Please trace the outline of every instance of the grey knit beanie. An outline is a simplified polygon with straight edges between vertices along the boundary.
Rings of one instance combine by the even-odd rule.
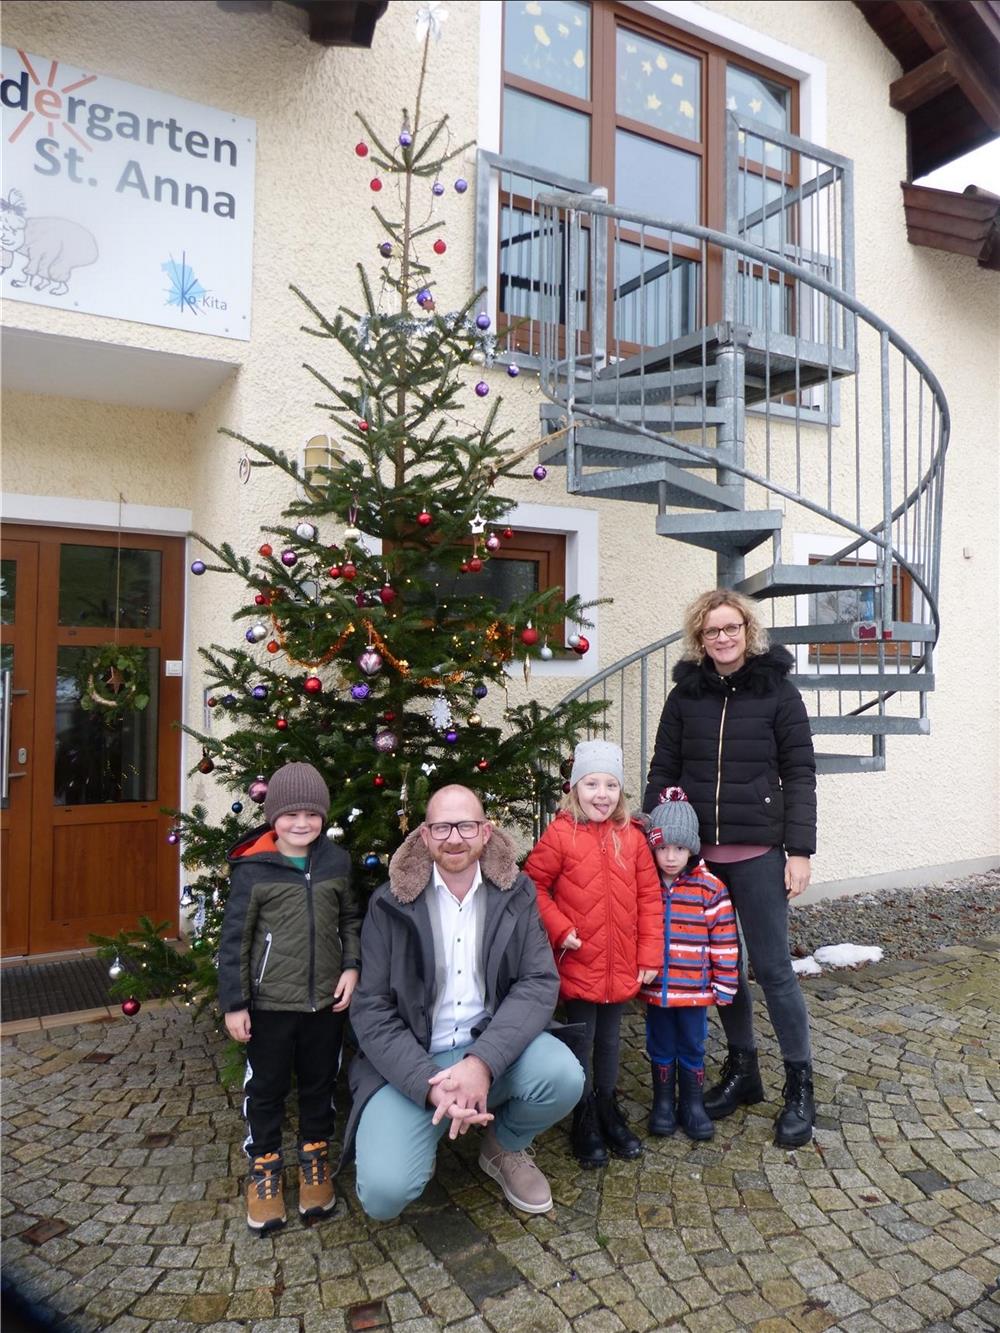
[[[269,780],[264,805],[264,816],[272,827],[278,817],[284,814],[304,810],[318,814],[325,818],[329,810],[330,798],[327,786],[317,769],[310,764],[303,762],[291,762],[277,770]]]
[[[622,748],[613,743],[600,740],[591,740],[579,743],[575,749],[570,785],[574,786],[585,776],[596,773],[605,773],[616,778],[621,786],[624,787],[624,767]]]
[[[674,786],[666,788],[659,798],[661,802],[649,813],[647,840],[651,848],[667,844],[685,848],[695,855],[699,855],[701,848],[698,817],[682,788]]]

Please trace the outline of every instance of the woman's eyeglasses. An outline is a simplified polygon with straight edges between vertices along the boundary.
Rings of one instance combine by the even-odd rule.
[[[709,628],[701,630],[701,637],[708,642],[713,642],[719,638],[720,634],[724,634],[728,638],[733,639],[737,637],[745,627],[746,622],[739,622],[726,625],[720,628],[716,627]]]

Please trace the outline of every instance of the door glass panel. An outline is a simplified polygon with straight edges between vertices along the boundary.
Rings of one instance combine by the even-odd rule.
[[[590,86],[589,55],[589,5],[571,0],[507,0],[504,13],[504,64],[506,71],[582,99],[588,99]]]
[[[696,328],[699,265],[693,261],[635,245],[619,242],[616,247],[614,321],[614,337],[622,341],[648,346],[659,346]]]
[[[62,544],[60,554],[59,597],[59,624],[83,627],[110,627],[155,629],[160,627],[160,610],[161,552],[153,550],[122,548],[119,556],[118,547]]]
[[[667,218],[672,221],[698,223],[700,215],[700,159],[695,155],[619,130],[616,135],[615,201],[620,207],[643,214]],[[674,243],[699,244],[681,233],[674,233]],[[669,232],[650,228],[646,234],[666,238]]]
[[[503,155],[539,168],[542,180],[546,171],[585,182],[589,177],[590,149],[590,119],[587,115],[507,87],[503,95]],[[513,193],[531,195],[536,192],[521,178],[514,176]]]
[[[16,592],[17,562],[13,559],[5,559],[0,562],[0,624],[9,625],[14,624],[16,611]]]
[[[62,647],[57,648],[55,774],[54,802],[58,806],[156,800],[159,649],[146,649],[151,700],[144,710],[125,713],[108,723],[100,706],[87,710],[81,707],[77,675],[90,648]]]
[[[700,61],[662,43],[619,27],[616,42],[616,107],[618,114],[690,140],[700,141]]]

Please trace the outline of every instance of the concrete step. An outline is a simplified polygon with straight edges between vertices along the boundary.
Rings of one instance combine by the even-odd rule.
[[[832,716],[810,717],[810,725],[813,735],[930,735],[930,720],[925,717],[887,717],[869,713],[856,716]]]
[[[704,509],[742,513],[736,510],[732,493],[692,472],[680,469],[668,462],[656,460],[627,467],[617,467],[606,471],[587,473],[579,478],[570,493],[600,495],[606,498],[624,500],[646,504],[682,507],[696,505]]]
[[[877,587],[881,581],[881,568],[869,565],[795,565],[778,563],[737,583],[736,589],[748,596],[759,598],[793,595],[848,589]]]
[[[886,769],[886,756],[837,754],[824,754],[816,753],[817,774],[835,774],[880,772]]]
[[[658,535],[674,539],[705,549],[732,555],[745,554],[772,537],[781,529],[783,517],[779,510],[770,511],[664,514],[656,515],[656,530]]]

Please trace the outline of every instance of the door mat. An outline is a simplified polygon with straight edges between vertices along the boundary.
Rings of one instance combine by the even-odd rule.
[[[107,965],[95,958],[78,958],[35,964],[25,964],[4,968],[0,973],[0,1021],[7,1022],[91,1009],[111,1004],[108,991],[110,984]]]

